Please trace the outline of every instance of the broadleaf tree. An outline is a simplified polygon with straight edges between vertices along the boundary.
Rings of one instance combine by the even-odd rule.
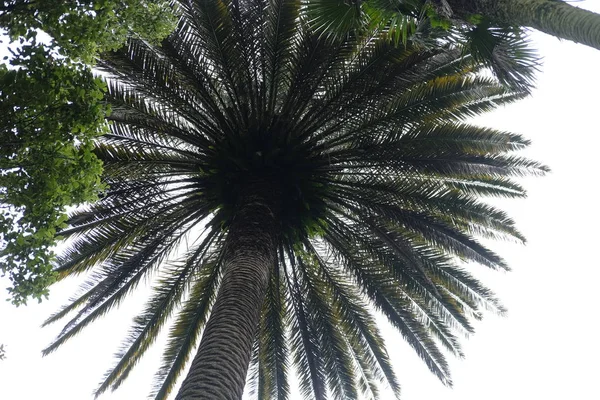
[[[63,330],[43,353],[53,352],[100,317],[114,309],[142,283],[153,278],[153,291],[96,392],[118,388],[164,328],[170,332],[152,394],[155,399],[168,399],[189,360],[192,365],[175,399],[240,399],[246,384],[259,399],[288,399],[293,390],[289,374],[298,371],[299,392],[308,399],[378,397],[380,381],[385,381],[397,396],[400,389],[371,310],[382,312],[442,383],[451,384],[444,352],[461,355],[459,336],[473,331],[471,323],[485,309],[502,312],[500,301],[469,272],[469,261],[500,270],[508,268],[503,259],[480,243],[477,237],[524,240],[507,214],[485,203],[482,196],[521,197],[526,194],[512,177],[547,172],[544,166],[513,154],[529,142],[519,135],[470,125],[465,119],[526,96],[526,92],[506,86],[480,72],[484,66],[455,46],[424,50],[409,40],[401,47],[386,29],[358,30],[333,39],[314,30],[300,0],[192,0],[181,3],[178,29],[159,45],[132,38],[123,49],[104,54],[98,65],[107,81],[111,131],[95,140],[94,154],[104,163],[103,181],[109,188],[95,201],[73,210],[60,234],[68,244],[55,266],[58,279],[86,273],[87,279],[73,300],[47,319],[46,325],[68,317]]]
[[[98,53],[107,50],[113,50],[121,47],[129,36],[133,35],[143,39],[158,42],[173,30],[176,17],[169,0],[4,0],[0,10],[0,25],[13,40],[28,39],[35,39],[41,31],[48,35],[49,44],[65,56],[78,59],[91,64]]]
[[[0,67],[0,216],[0,271],[9,277],[12,286],[8,288],[13,304],[24,304],[30,296],[39,300],[48,295],[48,286],[56,277],[52,271],[53,247],[56,243],[56,230],[61,228],[66,217],[66,207],[95,199],[104,187],[100,184],[101,162],[91,150],[93,140],[107,129],[104,117],[109,110],[104,101],[105,84],[93,74],[91,68],[99,52],[117,49],[124,44],[129,35],[156,43],[174,29],[176,12],[167,1],[93,0],[86,1],[20,0],[5,0],[0,8],[0,27],[12,55],[7,55]]]
[[[44,47],[26,45],[21,50],[21,55],[27,54],[26,68],[20,68],[19,61],[13,60],[15,69],[0,65],[0,120],[2,124],[0,154],[0,260],[2,271],[8,274],[13,285],[8,289],[15,304],[24,303],[28,297],[43,298],[48,292],[48,287],[55,277],[52,271],[53,253],[51,249],[55,242],[56,231],[62,227],[66,218],[65,206],[93,200],[102,187],[100,180],[101,162],[92,151],[94,138],[106,130],[105,118],[107,106],[102,102],[104,83],[86,68],[62,59],[50,60]]]

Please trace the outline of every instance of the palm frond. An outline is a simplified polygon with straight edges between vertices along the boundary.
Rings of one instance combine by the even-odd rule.
[[[318,400],[325,400],[327,396],[326,372],[322,355],[322,346],[318,338],[318,332],[310,316],[298,276],[295,256],[292,249],[287,248],[287,254],[292,271],[285,276],[291,299],[292,310],[288,313],[290,319],[291,345],[294,356],[294,361],[299,377],[300,392],[303,397]]]
[[[339,329],[340,317],[331,306],[331,300],[327,293],[327,289],[317,277],[319,272],[310,257],[310,253],[305,254],[301,253],[296,262],[298,279],[303,283],[306,303],[311,311],[310,317],[319,335],[319,340],[322,344],[321,355],[325,371],[325,376],[330,392],[334,399],[357,398],[357,391],[354,383],[355,379],[352,361],[349,356],[351,352]]]
[[[286,293],[287,287],[282,278],[279,267],[275,267],[267,292],[261,318],[258,334],[258,364],[260,384],[259,383],[258,399],[266,398],[280,400],[287,400],[290,396],[290,387],[288,375],[289,371],[289,350],[286,336],[287,326],[285,319],[287,306],[284,301],[288,298]]]
[[[189,298],[185,300],[176,320],[169,333],[169,341],[164,351],[161,365],[155,377],[155,385],[152,391],[152,396],[157,400],[164,400],[168,398],[196,345],[198,337],[208,318],[210,310],[214,301],[219,283],[222,257],[223,241],[221,237],[215,244],[215,249],[209,254],[209,258],[203,264],[195,278],[190,282],[191,286]]]
[[[432,372],[444,383],[451,384],[447,364],[443,355],[430,337],[427,327],[418,316],[418,309],[412,305],[411,298],[417,298],[423,295],[415,291],[416,287],[410,288],[410,283],[416,284],[405,279],[399,281],[393,274],[383,268],[376,268],[372,265],[364,265],[361,257],[352,250],[352,246],[348,247],[341,237],[331,231],[326,237],[335,249],[340,261],[353,275],[374,306],[385,315],[393,326],[399,330],[410,345],[423,360]],[[436,326],[432,324],[428,324],[435,330]],[[448,348],[457,347],[455,343]],[[443,332],[440,332],[440,337],[444,337]],[[452,335],[447,340],[453,341]]]
[[[80,305],[85,301],[86,303],[76,316],[67,323],[53,343],[45,349],[42,354],[46,355],[55,350],[67,340],[75,335],[91,322],[119,304],[128,293],[135,288],[144,277],[159,265],[180,242],[183,237],[198,221],[199,214],[192,214],[191,216],[180,221],[169,230],[156,235],[151,239],[122,250],[112,257],[113,262],[95,274],[90,281],[84,283],[83,287],[94,287],[70,305],[62,310],[61,314],[65,313],[66,309],[72,309],[75,304]],[[47,320],[45,324],[55,321],[58,317],[57,314],[54,318]]]
[[[339,324],[357,362],[356,369],[361,375],[359,386],[363,387],[363,392],[371,392],[373,398],[377,398],[377,387],[376,382],[385,378],[388,384],[395,394],[399,396],[400,388],[392,368],[391,364],[385,349],[384,341],[377,328],[375,321],[368,311],[368,306],[362,299],[355,286],[350,284],[351,280],[348,275],[339,270],[337,263],[326,260],[322,254],[330,254],[330,249],[326,248],[319,251],[315,245],[307,241],[305,245],[309,253],[318,265],[322,275],[317,276],[324,288],[329,290],[328,296],[336,313],[340,315]]]
[[[463,34],[466,40],[464,47],[465,51],[472,55],[477,61],[481,62],[490,68],[499,81],[509,86],[528,91],[533,87],[535,73],[537,72],[540,59],[529,45],[524,32],[521,27],[492,26],[488,20],[484,19],[469,29],[465,29]]]
[[[154,341],[167,320],[174,310],[180,303],[188,285],[190,276],[203,267],[203,259],[215,238],[216,232],[208,232],[207,238],[195,248],[183,255],[182,260],[163,267],[164,272],[155,287],[155,292],[150,299],[141,314],[135,317],[128,339],[115,357],[120,360],[105,376],[103,381],[96,391],[97,396],[110,387],[114,390],[121,384],[146,350]]]

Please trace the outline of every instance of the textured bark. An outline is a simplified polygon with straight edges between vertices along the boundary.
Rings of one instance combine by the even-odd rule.
[[[276,243],[279,230],[278,223],[278,199],[272,186],[259,182],[251,182],[246,189],[242,199],[239,203],[232,224],[229,229],[225,251],[223,279],[211,314],[190,370],[175,400],[239,400],[242,396],[251,355],[254,336],[258,326],[261,309],[276,256]]]
[[[446,0],[453,12],[460,17],[464,17],[469,14],[478,14],[483,15],[493,20],[510,25],[530,27],[556,37],[569,40],[600,49],[600,15],[571,5],[562,1],[550,0]]]

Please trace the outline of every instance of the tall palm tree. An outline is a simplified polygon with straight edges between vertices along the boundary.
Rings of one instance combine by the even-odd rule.
[[[600,50],[600,14],[577,7],[564,0],[392,0],[307,0],[317,26],[343,32],[364,22],[364,17],[379,17],[397,14],[394,18],[398,21],[399,16],[411,18],[432,18],[437,21],[440,17],[456,24],[476,24],[484,19],[496,26],[509,26],[515,29],[532,28],[556,37],[584,44]]]
[[[430,47],[442,46],[449,41],[462,43],[464,50],[492,69],[503,83],[523,89],[530,87],[537,58],[526,39],[526,28],[532,28],[561,39],[568,39],[600,50],[600,14],[577,7],[563,0],[366,0],[351,1],[343,0],[307,0],[307,9],[314,28],[328,35],[344,34],[350,29],[360,29],[370,25],[383,24],[405,38],[410,34],[417,40]]]
[[[378,381],[385,380],[396,394],[400,390],[371,310],[381,311],[443,383],[451,383],[442,348],[461,355],[457,334],[472,332],[471,318],[479,318],[482,307],[503,312],[494,295],[467,272],[467,261],[498,269],[507,269],[502,259],[477,241],[474,236],[523,239],[507,215],[477,199],[481,196],[520,197],[525,191],[509,177],[546,171],[542,165],[510,154],[528,143],[518,135],[472,126],[462,120],[524,96],[478,74],[478,66],[453,47],[422,52],[410,45],[397,47],[385,32],[350,34],[335,42],[313,32],[301,12],[300,0],[265,1],[190,0],[182,2],[179,29],[158,47],[133,39],[126,49],[106,55],[100,64],[108,83],[111,132],[98,140],[96,152],[105,164],[104,178],[110,188],[98,202],[74,210],[62,235],[69,245],[56,266],[60,279],[86,272],[90,277],[74,300],[45,321],[49,324],[75,312],[55,341],[44,352],[51,352],[124,300],[140,283],[154,277],[153,292],[141,314],[136,317],[114,367],[108,371],[96,393],[118,387],[173,317],[153,397],[167,399],[202,335],[189,372],[176,399],[240,399],[247,379],[261,399],[288,399],[291,391],[288,377],[292,364],[299,375],[300,392],[308,399],[378,397]]]
[[[438,0],[439,5],[446,5],[451,15],[465,19],[472,15],[482,15],[497,23],[507,25],[533,28],[550,35],[600,49],[600,15],[575,6],[564,0],[498,0],[494,1],[480,0]]]

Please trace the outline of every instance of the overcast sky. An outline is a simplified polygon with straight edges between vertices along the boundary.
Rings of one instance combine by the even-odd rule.
[[[476,275],[493,288],[509,309],[509,316],[502,318],[487,314],[481,323],[476,324],[477,333],[464,342],[465,360],[450,359],[454,383],[453,390],[442,386],[397,334],[387,334],[388,349],[393,359],[403,390],[402,400],[442,399],[447,400],[566,399],[597,399],[600,352],[597,311],[600,280],[599,241],[600,218],[598,197],[600,92],[600,52],[536,33],[531,36],[535,46],[545,58],[533,97],[477,119],[478,124],[523,134],[534,142],[524,154],[550,166],[553,172],[544,178],[527,178],[523,183],[529,193],[528,199],[504,201],[500,204],[517,222],[518,226],[528,239],[526,246],[497,242],[491,246],[506,258],[513,271],[509,273],[489,272],[483,267],[475,267]],[[76,282],[67,282],[53,287],[50,301],[16,309],[7,303],[0,302],[0,342],[5,344],[8,358],[0,362],[0,399],[13,400],[55,399],[68,400],[92,400],[91,392],[114,361],[112,357],[128,329],[128,323],[140,302],[130,301],[53,354],[42,359],[39,351],[59,333],[60,325],[41,329],[39,323],[66,301],[76,287]],[[100,400],[133,400],[145,398],[149,391],[160,354],[159,343],[133,372],[121,389],[103,396]],[[600,2],[592,0],[577,4],[600,13]]]

